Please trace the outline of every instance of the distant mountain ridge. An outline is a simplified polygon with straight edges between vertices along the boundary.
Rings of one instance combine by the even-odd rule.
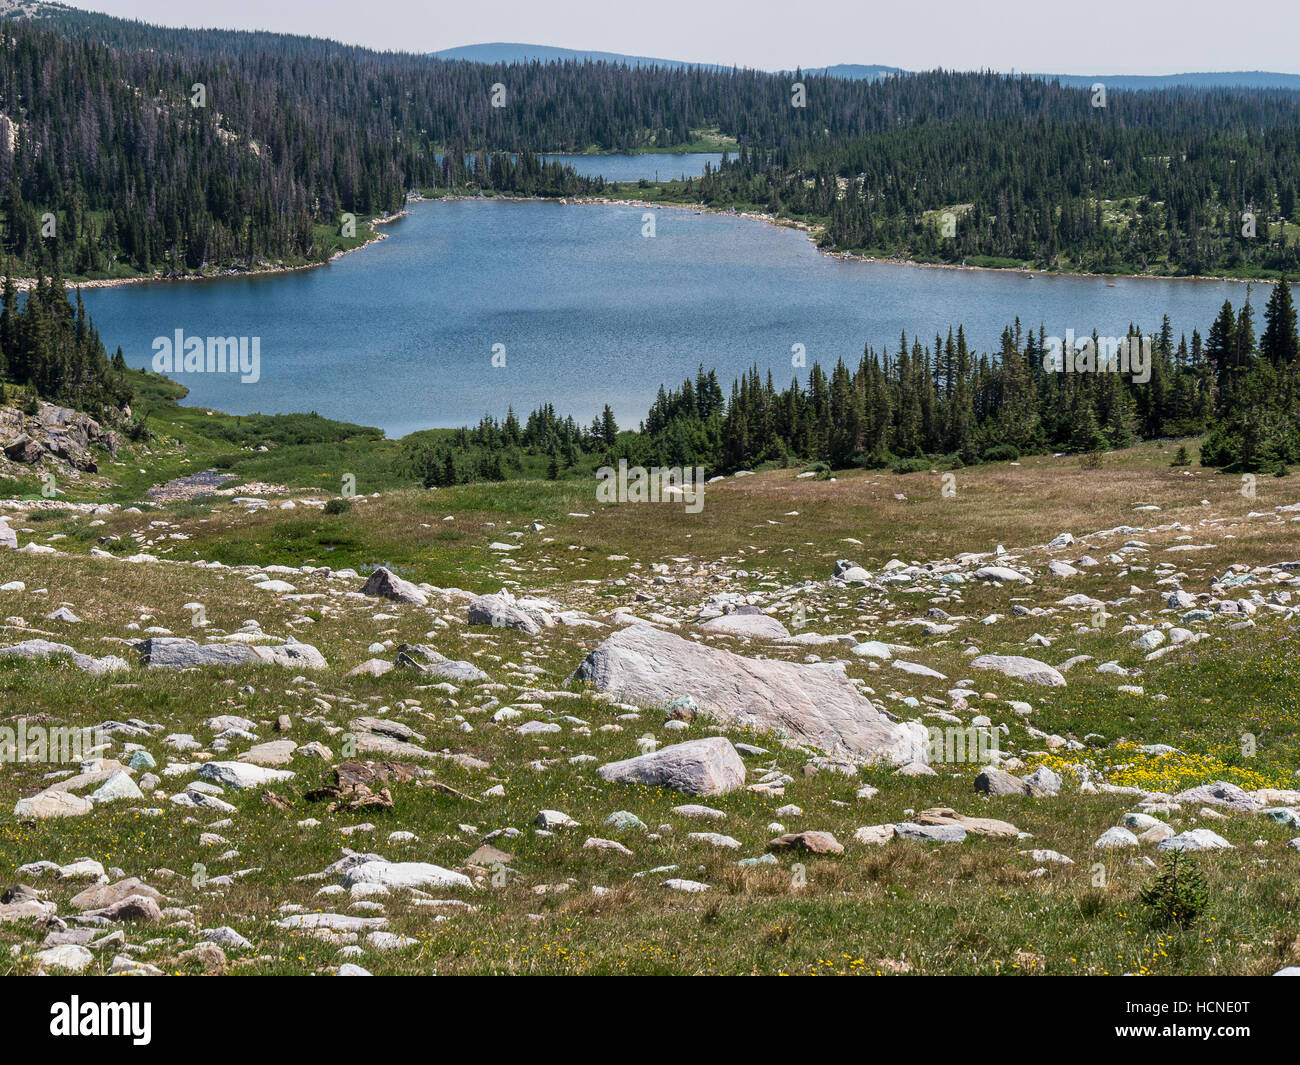
[[[672,69],[696,68],[714,70],[731,70],[733,65],[669,59],[608,52],[519,43],[487,43],[450,48],[429,53],[432,58],[492,64],[515,64],[536,61],[544,62],[588,61],[635,66],[656,66]],[[901,68],[879,65],[842,64],[832,67],[803,69],[804,74],[824,73],[855,80],[874,80],[890,74],[905,73]]]
[[[697,68],[715,70],[729,70],[731,65],[698,62],[542,45],[497,42],[455,47],[429,53],[433,58],[491,64],[516,64],[537,61],[544,63],[574,61],[601,62],[631,66],[656,66],[672,69]],[[1047,80],[1059,80],[1062,85],[1086,88],[1100,81],[1112,89],[1151,90],[1180,87],[1208,89],[1220,88],[1277,89],[1300,90],[1300,74],[1264,71],[1235,71],[1231,72],[1192,72],[1165,74],[1079,75],[1028,72],[1025,76]],[[812,75],[821,74],[853,80],[877,80],[886,76],[913,73],[902,68],[878,64],[837,64],[825,67],[803,67],[802,73]]]

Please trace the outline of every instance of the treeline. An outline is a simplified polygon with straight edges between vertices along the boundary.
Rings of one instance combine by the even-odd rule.
[[[542,152],[671,148],[711,130],[737,141],[738,155],[677,193],[715,206],[754,205],[825,222],[828,246],[956,262],[972,257],[1084,269],[1145,269],[1191,273],[1239,269],[1296,270],[1296,248],[1283,223],[1293,221],[1300,156],[1300,94],[1282,91],[1178,90],[1109,93],[1105,107],[1094,107],[1091,92],[1022,76],[936,72],[866,81],[742,70],[677,69],[582,62],[496,66],[371,51],[300,36],[164,28],[70,10],[36,21],[0,22],[0,241],[20,263],[56,255],[66,273],[93,274],[122,268],[171,273],[326,257],[345,212],[364,218],[397,210],[412,190],[476,187],[533,195],[572,195],[594,185],[536,158]],[[1255,236],[1242,236],[1246,211],[1256,214]],[[55,236],[43,232],[47,214],[57,221]]]
[[[12,400],[21,401],[32,414],[38,397],[116,422],[132,397],[125,362],[120,347],[110,361],[97,331],[85,311],[79,291],[74,303],[69,301],[63,279],[57,275],[40,278],[34,287],[21,299],[12,276],[7,273],[0,298],[0,403]],[[21,386],[12,391],[6,385]]]
[[[823,247],[958,264],[969,260],[1093,272],[1156,272],[1199,275],[1236,271],[1295,273],[1300,266],[1300,238],[1296,235],[1300,116],[1295,94],[1163,93],[1144,123],[1130,113],[1139,98],[1152,109],[1144,93],[1100,109],[1082,106],[1029,118],[916,123],[866,137],[820,144],[798,152],[743,151],[698,182],[699,198],[712,205],[755,204],[774,212],[825,220]],[[1185,126],[1188,115],[1206,114],[1204,125]]]
[[[1141,440],[1207,435],[1201,463],[1236,470],[1275,471],[1300,460],[1300,344],[1290,287],[1281,283],[1272,286],[1258,339],[1250,296],[1238,310],[1226,301],[1208,336],[1176,334],[1167,315],[1154,335],[1132,327],[1121,341],[1132,354],[1126,368],[1119,346],[1093,334],[1094,372],[1065,372],[1063,346],[1017,322],[1003,330],[997,351],[973,352],[961,325],[927,343],[902,336],[893,352],[867,348],[855,365],[839,360],[828,373],[817,363],[782,389],[755,368],[732,383],[729,397],[704,367],[677,389],[661,389],[638,430],[620,432],[609,407],[585,429],[544,405],[521,426],[512,410],[501,424],[486,416],[476,428],[413,436],[406,446],[405,471],[428,486],[501,479],[528,471],[528,456],[550,456],[549,475],[592,465],[703,466],[710,475],[761,466],[822,465],[826,468],[892,468],[900,472],[960,466],[1051,451],[1086,454],[1129,446]]]
[[[482,481],[502,481],[511,476],[543,471],[552,480],[616,446],[620,434],[612,409],[607,405],[588,427],[580,427],[570,415],[561,418],[549,402],[532,411],[522,425],[511,406],[502,422],[486,414],[474,428],[463,427],[453,431],[430,431],[413,433],[405,441],[397,472],[430,488]],[[538,469],[530,459],[539,459],[545,464]]]
[[[1257,342],[1254,313],[1249,301],[1236,314],[1226,301],[1208,335],[1208,349],[1213,352],[1214,396],[1213,427],[1201,450],[1201,463],[1234,470],[1284,472],[1288,464],[1300,463],[1300,346],[1296,331],[1296,313],[1288,286],[1275,285],[1263,313],[1263,330]]]

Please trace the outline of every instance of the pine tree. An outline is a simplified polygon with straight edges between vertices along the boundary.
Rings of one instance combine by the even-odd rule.
[[[1264,312],[1265,329],[1260,341],[1260,356],[1277,368],[1292,367],[1297,361],[1297,356],[1300,352],[1300,339],[1297,335],[1297,315],[1292,299],[1289,282],[1284,278],[1274,285]]]

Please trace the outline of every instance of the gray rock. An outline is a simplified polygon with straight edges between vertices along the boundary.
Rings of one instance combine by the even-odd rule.
[[[688,840],[726,849],[738,849],[742,846],[739,841],[727,835],[714,832],[694,832],[686,834]]]
[[[1210,829],[1197,828],[1161,841],[1156,848],[1160,851],[1199,851],[1229,849],[1235,849],[1232,844]]]
[[[83,971],[93,963],[94,957],[90,950],[83,946],[72,944],[68,944],[39,951],[34,956],[43,969],[55,969],[78,973]]]
[[[202,779],[239,790],[265,786],[274,782],[292,779],[296,775],[291,771],[274,769],[247,763],[232,761],[206,762],[198,768],[197,775]]]
[[[1300,829],[1300,813],[1293,809],[1285,807],[1278,807],[1261,811],[1261,815],[1286,827],[1293,829]]]
[[[896,659],[892,663],[893,668],[911,675],[932,679],[943,680],[947,679],[946,675],[926,666],[908,661]]]
[[[292,914],[275,922],[278,927],[291,930],[300,929],[324,929],[335,932],[358,932],[384,928],[387,923],[387,917],[363,917],[334,913],[308,913],[306,914]]]
[[[626,856],[633,856],[633,851],[617,841],[596,837],[590,837],[583,843],[583,849],[610,851]]]
[[[1060,775],[1046,766],[1039,766],[1036,770],[1024,778],[1025,782],[1042,795],[1053,796],[1058,794],[1062,786],[1063,781]]]
[[[1173,801],[1177,803],[1223,805],[1239,811],[1254,811],[1260,809],[1264,804],[1236,785],[1223,781],[1217,781],[1188,789],[1173,796]]]
[[[357,884],[376,884],[398,889],[450,888],[455,887],[472,888],[472,883],[466,875],[429,863],[411,862],[400,862],[396,863],[379,860],[363,862],[346,870],[342,879],[343,887],[350,887]]]
[[[162,913],[158,902],[150,895],[132,894],[100,909],[84,911],[86,917],[101,917],[113,922],[130,921],[143,921],[149,923],[155,923],[162,920]]]
[[[503,590],[503,592],[479,596],[470,603],[468,609],[468,622],[472,625],[487,625],[499,628],[511,628],[533,635],[538,634],[543,627],[551,627],[553,620],[545,611],[525,609],[514,596]]]
[[[865,845],[884,845],[895,837],[895,828],[893,824],[882,824],[878,825],[859,827],[854,834],[854,840]]]
[[[450,660],[433,649],[424,645],[403,645],[398,648],[395,663],[397,669],[411,669],[430,676],[439,677],[459,683],[474,683],[491,681],[489,675],[472,663],[464,660]]]
[[[1125,828],[1117,826],[1106,830],[1094,843],[1094,847],[1098,849],[1112,849],[1134,847],[1139,846],[1139,840],[1132,832]]]
[[[578,822],[562,811],[544,809],[539,812],[535,819],[535,824],[543,829],[568,828],[578,826]]]
[[[790,636],[788,629],[777,619],[760,612],[747,612],[742,609],[735,612],[712,619],[702,624],[700,628],[705,631],[750,638],[769,639],[782,639]]]
[[[329,665],[318,649],[311,645],[290,640],[280,645],[258,645],[251,648],[259,660],[293,670],[303,669],[324,670]]]
[[[143,663],[150,668],[181,669],[211,666],[233,668],[266,664],[272,664],[292,669],[325,669],[328,663],[314,646],[291,641],[280,645],[258,646],[240,643],[199,644],[187,638],[171,637],[154,637],[135,644]]]
[[[92,802],[99,804],[121,799],[143,799],[143,794],[129,773],[124,771],[118,771],[111,776],[96,790],[89,796]]]
[[[380,567],[373,572],[360,589],[361,593],[372,596],[381,597],[408,604],[423,606],[428,605],[428,597],[415,585],[394,574],[386,568]]]
[[[986,566],[976,570],[974,574],[975,579],[992,580],[999,582],[1017,582],[1032,583],[1031,579],[1015,570],[1007,567],[993,566]]]
[[[379,676],[386,674],[395,668],[394,664],[383,659],[375,658],[366,661],[348,671],[346,676],[350,677],[362,675]]]
[[[373,949],[380,952],[390,952],[408,949],[418,944],[419,940],[412,937],[402,936],[387,931],[377,931],[366,934],[366,943]],[[379,905],[373,902],[364,905]]]
[[[136,648],[140,653],[143,664],[151,668],[180,669],[207,666],[237,667],[260,664],[261,660],[250,645],[239,643],[201,645],[190,639],[177,637],[154,637],[137,643]]]
[[[163,901],[164,896],[152,887],[135,877],[128,877],[111,884],[99,884],[85,889],[70,900],[70,904],[76,909],[83,912],[102,910],[128,898],[137,896],[150,898],[157,902]]]
[[[276,766],[288,764],[292,759],[297,748],[296,741],[285,739],[261,743],[240,754],[236,761],[262,766]]]
[[[894,723],[851,683],[841,663],[802,664],[748,658],[717,648],[708,647],[640,623],[621,630],[591,652],[574,675],[624,701],[663,707],[685,693],[691,695],[706,713],[731,725],[783,731],[787,736],[833,754],[902,764],[927,758],[928,733],[920,723]]]
[[[1039,660],[1022,656],[980,655],[970,662],[972,668],[998,671],[1009,677],[1026,682],[1047,686],[1062,687],[1066,686],[1066,679],[1057,669]]]
[[[846,583],[856,583],[865,584],[870,582],[874,579],[871,573],[849,560],[837,560],[833,572],[833,577]]]
[[[598,769],[598,774],[606,781],[620,783],[636,783],[669,788],[692,796],[707,796],[723,794],[744,787],[746,772],[742,759],[729,740],[723,737],[711,737],[673,745],[639,757],[606,764]]]
[[[120,657],[111,655],[99,657],[78,653],[74,648],[42,639],[31,639],[0,648],[0,656],[33,659],[42,659],[54,656],[66,656],[71,659],[76,667],[87,673],[97,675],[129,669],[129,663]]]
[[[88,814],[93,808],[93,801],[61,790],[48,790],[26,798],[20,798],[14,807],[13,816],[19,820],[30,819],[42,819]]]
[[[204,930],[201,934],[201,941],[210,942],[229,949],[252,949],[252,943],[232,928],[228,926],[220,926],[216,928]]]
[[[1003,770],[989,766],[982,769],[975,779],[974,788],[976,792],[997,796],[1020,795],[1033,795],[1038,793],[1035,786]]]
[[[714,820],[725,820],[727,816],[725,812],[708,806],[697,804],[686,804],[673,807],[672,812],[677,815],[691,819]]]
[[[957,843],[963,842],[967,836],[967,830],[960,825],[923,825],[910,822],[900,822],[893,826],[896,837],[924,842]]]

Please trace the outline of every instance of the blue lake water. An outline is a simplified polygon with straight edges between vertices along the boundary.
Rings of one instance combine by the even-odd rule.
[[[545,156],[547,160],[556,160],[571,167],[580,175],[593,178],[602,176],[608,181],[630,182],[644,179],[650,181],[668,181],[680,178],[697,178],[703,174],[706,162],[717,170],[722,158],[721,153],[691,153],[683,154],[599,155],[559,155]]]
[[[186,402],[235,413],[308,411],[384,429],[392,437],[421,428],[474,424],[485,412],[502,417],[511,404],[520,416],[546,401],[585,424],[608,402],[622,425],[634,426],[662,384],[677,386],[701,364],[717,370],[724,389],[753,363],[783,386],[804,373],[791,368],[792,346],[804,345],[808,363],[858,359],[866,343],[895,350],[902,330],[927,342],[961,322],[977,351],[995,349],[999,334],[1018,315],[1028,329],[1044,325],[1049,335],[1123,336],[1130,323],[1153,332],[1167,310],[1177,332],[1206,331],[1225,298],[1239,304],[1246,292],[1241,283],[1034,277],[1008,272],[954,270],[844,261],[820,254],[802,233],[737,217],[674,209],[655,210],[655,236],[644,238],[642,207],[466,200],[420,204],[387,229],[389,238],[316,269],[274,275],[84,290],[84,299],[110,353],[120,344],[130,365],[149,366],[155,338],[174,335],[259,337],[260,380],[244,385],[235,374],[176,374],[191,390]],[[495,345],[504,345],[504,366],[493,365]],[[1267,289],[1256,289],[1255,302],[1262,309]]]

